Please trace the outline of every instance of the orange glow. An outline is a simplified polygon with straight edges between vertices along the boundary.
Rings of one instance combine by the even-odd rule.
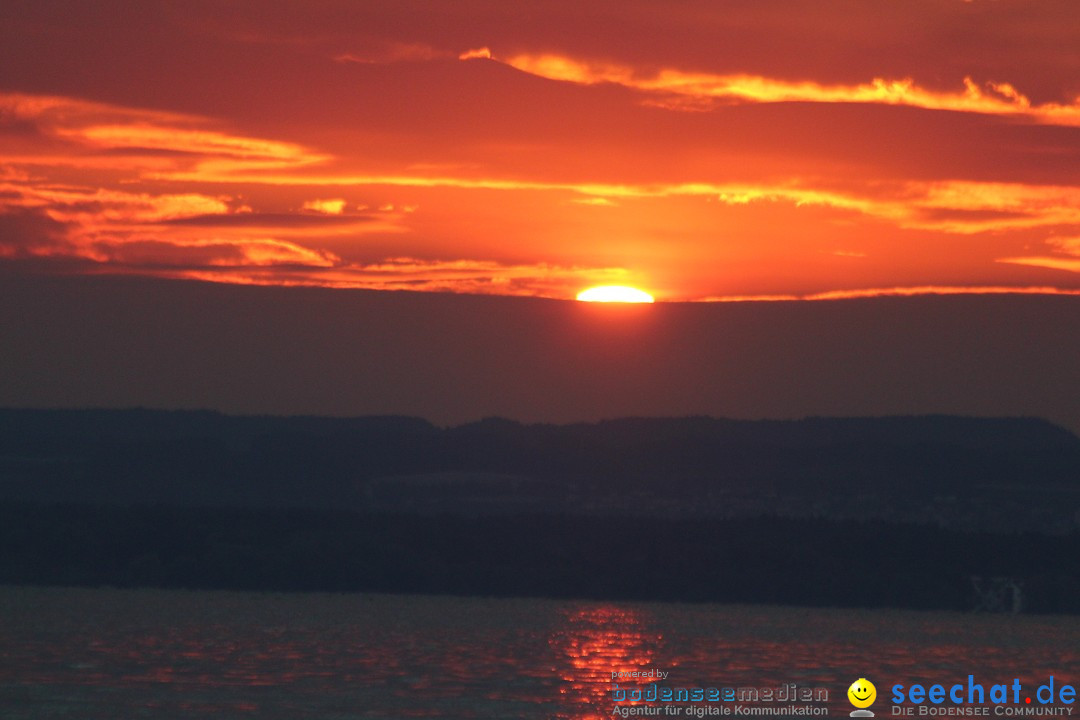
[[[576,297],[577,301],[590,302],[621,303],[654,303],[654,298],[650,294],[635,288],[624,286],[598,286],[581,291]]]
[[[0,75],[10,75],[0,95],[0,257],[45,272],[107,272],[248,284],[490,294],[607,301],[811,300],[886,295],[960,293],[1074,294],[1080,285],[1080,204],[1075,158],[1080,151],[1080,113],[1067,34],[1050,21],[1026,26],[1024,53],[994,40],[1015,31],[1013,16],[998,3],[930,3],[865,15],[826,1],[811,12],[778,13],[753,2],[728,13],[702,2],[695,8],[637,8],[614,17],[552,6],[511,31],[498,21],[497,4],[459,5],[433,19],[406,14],[384,26],[344,10],[331,21],[316,12],[301,23],[269,11],[224,33],[197,9],[184,35],[162,37],[154,55],[117,45],[114,61],[67,49],[28,65],[18,49],[39,28],[64,26],[63,16],[0,25]],[[99,47],[106,27],[122,36],[124,21],[105,12],[76,21],[55,35]],[[942,50],[940,29],[970,26],[959,48]],[[610,296],[590,286],[627,286],[649,285]],[[799,40],[788,54],[771,51],[783,39]],[[304,89],[296,98],[280,91],[296,82]]]

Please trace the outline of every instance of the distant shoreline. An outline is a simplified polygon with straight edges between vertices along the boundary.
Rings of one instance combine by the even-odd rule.
[[[362,592],[597,600],[770,604],[846,608],[886,608],[969,611],[979,604],[971,578],[1013,577],[1023,588],[1023,613],[1080,614],[1080,579],[1068,558],[1080,557],[1080,533],[1058,536],[962,533],[929,527],[782,518],[739,519],[723,521],[534,515],[465,518],[446,516],[368,515],[320,510],[133,507],[0,504],[0,583],[10,585],[105,586],[288,592]]]

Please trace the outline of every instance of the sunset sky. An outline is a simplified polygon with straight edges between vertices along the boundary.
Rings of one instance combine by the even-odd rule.
[[[577,421],[619,416],[704,414],[749,418],[937,413],[1043,417],[1080,432],[1080,6],[1075,0],[727,1],[421,2],[62,2],[6,0],[0,14],[0,406],[209,408],[235,413],[408,414],[453,424],[495,414],[525,421]],[[633,287],[656,296],[656,304],[635,307],[571,302],[581,291],[604,284]]]
[[[124,274],[245,284],[424,290],[569,298],[591,285],[620,284],[643,288],[661,300],[820,298],[937,292],[1080,293],[1080,13],[1074,1],[962,0],[763,2],[503,2],[9,2],[0,7],[0,261],[14,274]]]

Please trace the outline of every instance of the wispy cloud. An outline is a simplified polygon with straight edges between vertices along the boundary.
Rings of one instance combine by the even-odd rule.
[[[152,222],[196,215],[228,212],[228,206],[223,196],[211,196],[194,193],[153,195],[146,193],[134,193],[102,188],[38,184],[31,182],[0,184],[0,192],[6,194],[0,204],[8,207],[41,208],[48,217],[61,222],[95,221]]]
[[[602,207],[616,207],[618,203],[603,197],[586,197],[582,198],[573,198],[572,202],[583,205]]]
[[[1080,289],[1061,288],[1053,286],[950,286],[924,285],[920,286],[834,290],[803,294],[722,295],[718,296],[709,296],[698,299],[699,302],[778,302],[801,301],[822,301],[887,297],[912,297],[926,295],[1004,295],[1008,294],[1080,296]]]
[[[491,50],[485,46],[483,47],[469,49],[459,54],[457,58],[461,60],[480,59],[488,59],[492,58]]]
[[[194,191],[204,183],[185,184],[183,191],[168,191],[147,180],[147,173],[212,168],[214,172],[292,171],[327,159],[297,144],[230,133],[208,127],[208,120],[179,114],[128,108],[61,97],[0,94],[0,124],[18,122],[33,130],[18,149],[0,158],[0,215],[16,219],[20,231],[4,238],[0,252],[6,258],[44,258],[82,261],[124,271],[157,274],[171,268],[333,268],[345,264],[337,254],[312,244],[323,239],[400,231],[391,214],[345,213],[345,199],[316,199],[305,204],[302,212],[255,212],[232,193]]]
[[[336,199],[318,199],[306,201],[302,204],[302,209],[325,214],[335,215],[339,215],[344,212],[347,202],[345,199],[338,198]]]
[[[0,93],[0,124],[21,123],[32,129],[33,136],[20,152],[9,152],[0,157],[0,164],[29,167],[91,167],[133,172],[154,168],[161,172],[204,167],[219,172],[295,169],[329,160],[329,155],[314,152],[299,144],[229,133],[210,127],[207,119],[188,115],[120,106],[63,97]]]
[[[1080,273],[1080,237],[1052,237],[1045,242],[1050,252],[1046,254],[1001,258],[997,262],[1011,264],[1031,266],[1076,273]]]
[[[622,86],[651,95],[650,104],[665,105],[674,109],[706,109],[709,103],[747,102],[752,103],[797,102],[832,103],[865,103],[909,106],[933,110],[968,112],[1019,117],[1042,123],[1071,126],[1080,126],[1080,99],[1070,104],[1047,103],[1036,104],[1010,83],[990,81],[979,84],[969,77],[962,78],[954,92],[938,91],[919,86],[912,78],[873,78],[864,83],[851,85],[827,84],[811,81],[794,81],[747,74],[716,74],[668,68],[654,69],[639,68],[615,62],[603,62],[553,54],[524,54],[506,56],[461,55],[462,59],[487,57],[533,75],[553,80],[590,85],[608,83]]]
[[[161,270],[172,268],[268,268],[285,267],[330,268],[340,264],[340,258],[329,252],[310,249],[297,244],[274,238],[246,237],[242,239],[230,238],[201,237],[193,239],[171,239],[167,240],[128,238],[118,242],[102,239],[81,248],[83,257],[98,263],[122,266],[130,270],[137,269],[152,275],[161,274]]]
[[[367,264],[339,264],[325,268],[211,268],[189,269],[165,273],[169,276],[216,282],[263,285],[308,286],[337,288],[512,295],[566,299],[589,284],[626,282],[632,275],[624,268],[571,266],[544,263],[526,264],[508,264],[485,260],[427,260],[399,256]]]
[[[364,46],[335,56],[337,62],[368,64],[383,64],[397,62],[413,62],[455,57],[453,53],[438,49],[428,44],[415,42],[411,43],[383,40],[371,38],[367,40]]]

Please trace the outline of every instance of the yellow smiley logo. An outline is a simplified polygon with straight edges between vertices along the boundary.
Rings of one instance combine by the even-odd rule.
[[[852,683],[848,690],[848,698],[852,705],[858,708],[866,708],[873,704],[876,698],[876,688],[870,681],[864,678],[860,678]]]

